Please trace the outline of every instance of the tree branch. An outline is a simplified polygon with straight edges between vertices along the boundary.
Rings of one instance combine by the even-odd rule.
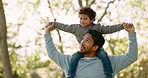
[[[49,8],[54,19],[56,19],[54,15],[53,10],[52,10],[50,1],[48,0],[48,2]]]
[[[60,45],[60,50],[62,54],[63,52],[63,47],[61,37],[60,33],[58,29],[56,29],[58,33]],[[50,1],[48,0],[49,8],[51,12],[54,19],[54,22],[52,23],[55,23],[57,18],[55,18],[54,13],[51,6]]]
[[[82,0],[78,0],[79,6],[82,7],[83,7],[82,2]]]
[[[88,5],[90,6],[95,3],[95,0],[94,0]]]
[[[99,22],[102,20],[105,15],[106,13],[107,15],[107,9],[108,9],[110,4],[115,2],[115,0],[111,1],[107,4],[107,5],[102,16],[101,17],[98,21]]]

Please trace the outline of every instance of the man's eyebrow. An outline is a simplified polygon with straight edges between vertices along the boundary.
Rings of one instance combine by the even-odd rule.
[[[87,39],[91,41],[93,41],[88,37],[82,37]]]

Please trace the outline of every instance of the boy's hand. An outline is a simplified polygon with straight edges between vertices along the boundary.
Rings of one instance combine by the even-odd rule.
[[[46,31],[44,32],[49,32],[55,29],[55,25],[56,19],[54,19],[54,23],[53,21],[52,25],[47,24],[46,26],[45,24]]]
[[[53,27],[55,27],[54,23],[56,22],[51,22],[47,24],[46,23],[45,28],[47,28],[49,26],[53,25]]]
[[[45,25],[45,29],[46,27],[45,32],[48,33],[56,28],[55,27],[54,22],[53,21],[53,24],[49,26],[50,25]]]
[[[123,22],[122,25],[125,30],[126,25],[127,27],[128,25],[128,23]]]
[[[135,28],[133,24],[131,23],[129,23],[125,25],[124,28],[127,32],[132,33],[130,32],[135,32]]]

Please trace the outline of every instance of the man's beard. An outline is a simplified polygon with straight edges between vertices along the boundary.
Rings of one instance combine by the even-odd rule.
[[[90,49],[86,51],[86,49],[83,44],[80,46],[80,52],[84,54],[90,54],[91,52],[91,50]]]

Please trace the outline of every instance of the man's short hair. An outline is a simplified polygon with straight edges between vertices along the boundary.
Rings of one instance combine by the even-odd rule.
[[[88,30],[86,34],[89,34],[87,33],[91,34],[94,42],[94,46],[97,45],[99,46],[99,49],[104,45],[105,41],[105,40],[101,33],[95,30]]]

